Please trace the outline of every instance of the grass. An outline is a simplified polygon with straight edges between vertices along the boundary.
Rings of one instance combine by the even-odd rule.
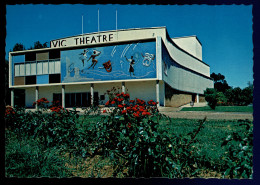
[[[221,112],[245,112],[252,113],[253,111],[253,106],[218,106],[214,109],[216,110],[211,109],[209,106],[204,106],[206,107],[185,107],[180,110],[183,111],[204,111]]]
[[[209,157],[209,156],[215,160],[219,160],[219,156],[225,152],[221,146],[221,144],[226,137],[233,132],[242,132],[245,128],[237,125],[240,123],[238,121],[226,120],[208,120],[204,123],[204,127],[199,133],[196,137],[197,141],[194,145],[195,146],[199,148],[200,148],[202,154]],[[171,118],[171,121],[164,119],[165,120],[160,120],[160,129],[164,130],[168,130],[169,134],[180,135],[186,135],[190,132],[191,132],[197,128],[198,128],[198,121],[200,120],[190,119],[181,119]]]

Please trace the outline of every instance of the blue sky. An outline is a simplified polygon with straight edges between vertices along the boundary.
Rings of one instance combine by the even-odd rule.
[[[84,17],[83,33],[98,32],[98,10],[99,8],[100,26],[100,31],[115,30],[116,26],[116,8],[118,13],[118,29],[137,28],[166,26],[170,37],[176,37],[196,35],[202,44],[203,54],[203,61],[210,65],[212,72],[224,74],[227,81],[230,86],[243,88],[247,86],[248,81],[253,82],[253,53],[252,30],[252,5],[150,5],[78,5],[7,5],[6,24],[7,33],[6,40],[6,59],[8,59],[8,53],[16,43],[23,43],[27,49],[34,44],[38,40],[42,43],[55,39],[81,34],[82,32],[82,14]]]

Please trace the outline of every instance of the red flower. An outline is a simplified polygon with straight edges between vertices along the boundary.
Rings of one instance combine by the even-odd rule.
[[[149,112],[143,112],[142,114],[143,116],[147,115],[151,115],[151,113]]]
[[[103,113],[106,113],[108,111],[104,110],[103,109]]]
[[[123,98],[118,98],[119,103],[120,102],[124,100]]]
[[[123,108],[124,106],[120,104],[118,106],[119,108]]]
[[[105,105],[108,106],[110,102],[111,101],[107,101]]]
[[[132,110],[136,112],[137,110],[135,107],[131,109],[134,109]]]
[[[112,101],[111,104],[115,104],[115,101]]]
[[[153,106],[154,105],[158,104],[156,102],[152,102]]]
[[[122,94],[116,94],[117,98],[118,97]]]
[[[131,128],[131,123],[128,123],[127,127],[130,128]]]
[[[129,100],[130,103],[133,103],[135,101],[133,100]]]
[[[124,110],[120,113],[125,114],[127,113],[127,110]]]
[[[132,114],[134,115],[132,116],[139,117],[139,114],[135,113]]]
[[[131,110],[131,107],[127,107],[126,110]]]
[[[125,94],[122,96],[126,97],[130,97],[129,94]]]

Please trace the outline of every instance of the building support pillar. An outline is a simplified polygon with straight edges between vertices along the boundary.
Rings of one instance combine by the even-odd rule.
[[[125,93],[125,82],[122,82],[122,92]]]
[[[95,84],[91,83],[91,87],[90,91],[91,95],[91,105],[95,104],[94,103],[94,85]]]
[[[65,85],[62,85],[62,107],[65,108]]]
[[[39,98],[39,86],[36,86],[35,89],[35,103],[36,101],[35,107],[37,111],[39,110],[39,106],[37,105],[37,101]]]
[[[156,80],[156,102],[158,103],[157,106],[158,108],[160,105],[160,90],[159,86],[160,88],[159,84],[159,80]]]
[[[12,88],[11,91],[11,106],[14,107],[14,88]]]
[[[197,94],[196,97],[196,103],[199,103],[199,94]]]

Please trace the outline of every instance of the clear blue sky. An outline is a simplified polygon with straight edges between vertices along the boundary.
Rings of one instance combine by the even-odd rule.
[[[248,81],[253,82],[253,54],[252,31],[252,5],[218,5],[214,6],[206,5],[81,5],[77,5],[7,5],[7,10],[6,19],[7,23],[6,27],[7,31],[6,42],[6,59],[8,59],[8,53],[16,43],[23,43],[27,49],[35,43],[38,39],[41,43],[48,42],[54,39],[81,34],[82,32],[82,15],[84,15],[84,33],[94,32],[98,31],[98,8],[100,12],[100,31],[115,30],[116,26],[116,8],[118,12],[118,29],[137,28],[166,26],[170,37],[179,37],[184,36],[197,35],[202,44],[203,54],[203,61],[210,65],[212,72],[224,74],[229,86],[245,88]]]

